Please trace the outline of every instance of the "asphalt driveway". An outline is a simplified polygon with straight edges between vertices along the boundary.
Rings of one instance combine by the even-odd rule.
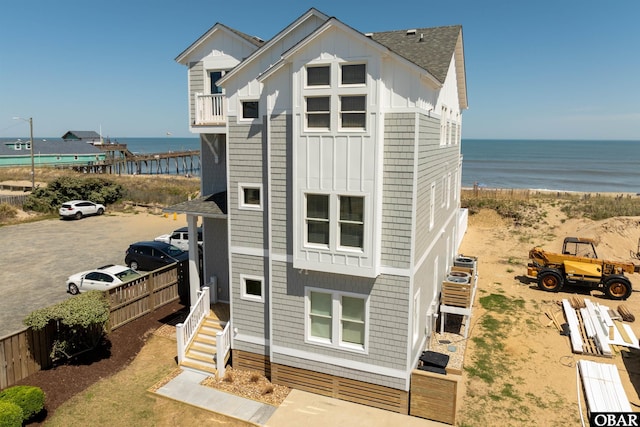
[[[184,216],[168,217],[148,213],[128,214],[106,214],[101,216],[89,217],[78,220],[61,220],[55,219],[0,227],[0,238],[4,246],[0,253],[0,338],[25,328],[21,320],[32,311],[57,303],[71,297],[66,291],[65,282],[69,275],[108,264],[124,264],[125,251],[130,243],[142,240],[152,240],[157,236],[186,225]]]

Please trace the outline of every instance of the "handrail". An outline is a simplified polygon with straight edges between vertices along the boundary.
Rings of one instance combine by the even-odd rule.
[[[216,368],[218,372],[218,378],[223,377],[225,373],[225,361],[227,352],[230,350],[231,345],[230,332],[230,328],[231,322],[227,322],[226,326],[224,327],[223,331],[216,333],[216,344],[217,348],[216,359]]]
[[[185,321],[176,325],[177,342],[178,352],[178,363],[182,362],[185,356],[187,348],[195,336],[199,326],[210,311],[210,292],[209,287],[203,287],[202,290],[197,291],[198,297],[195,304],[191,308],[190,312]]]
[[[195,125],[221,125],[226,123],[226,115],[225,111],[226,103],[226,97],[221,94],[210,94],[194,93],[195,115],[194,121]]]

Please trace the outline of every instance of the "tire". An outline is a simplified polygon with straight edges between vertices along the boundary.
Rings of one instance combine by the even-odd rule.
[[[78,211],[74,216],[74,218],[78,220],[82,218],[83,216],[82,212],[80,212]]]
[[[137,271],[139,267],[138,263],[136,261],[132,261],[129,265],[130,268]]]
[[[558,272],[549,270],[548,271],[544,271],[538,274],[538,288],[545,291],[550,292],[557,292],[561,289],[563,285],[563,281],[562,277]]]
[[[79,292],[78,286],[72,283],[68,285],[68,290],[71,295],[77,295]]]
[[[632,292],[632,286],[630,282],[627,278],[623,277],[616,277],[610,279],[606,281],[605,286],[604,292],[608,298],[615,300],[625,300],[629,298]]]
[[[98,208],[97,215],[101,215],[105,212],[104,211],[101,207],[99,210]]]

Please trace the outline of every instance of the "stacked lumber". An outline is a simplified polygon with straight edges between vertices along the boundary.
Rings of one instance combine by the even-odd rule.
[[[590,413],[597,412],[632,412],[631,406],[624,390],[617,367],[612,364],[599,363],[585,360],[579,360],[578,365],[587,404]]]
[[[569,328],[572,349],[574,353],[591,353],[597,355],[612,357],[612,345],[640,348],[639,342],[637,337],[629,325],[611,317],[609,307],[584,299],[584,307],[574,302],[564,298],[562,305]]]
[[[618,312],[624,321],[629,322],[633,322],[635,321],[635,317],[625,305],[619,305],[617,309]]]

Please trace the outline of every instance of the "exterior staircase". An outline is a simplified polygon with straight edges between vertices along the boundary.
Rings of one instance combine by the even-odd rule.
[[[227,322],[219,320],[212,315],[208,315],[203,321],[191,343],[188,347],[183,360],[180,366],[186,368],[204,372],[213,376],[217,375],[216,363],[217,353],[217,347],[216,334],[222,332]]]

